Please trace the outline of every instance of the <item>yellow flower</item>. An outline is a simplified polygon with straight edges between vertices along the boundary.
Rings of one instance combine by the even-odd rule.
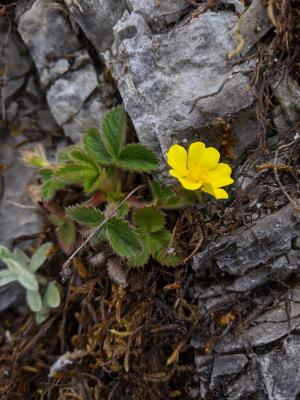
[[[228,194],[222,187],[232,184],[234,181],[230,176],[232,171],[229,165],[224,163],[219,163],[220,153],[215,148],[211,147],[206,148],[204,142],[194,142],[189,147],[188,153],[185,148],[176,144],[171,146],[167,154],[167,162],[172,168],[169,172],[171,176],[176,177],[185,189],[194,191],[199,189],[213,196],[217,199],[228,199]]]

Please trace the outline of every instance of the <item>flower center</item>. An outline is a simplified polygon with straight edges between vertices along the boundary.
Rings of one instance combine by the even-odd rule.
[[[187,171],[187,175],[186,178],[190,181],[197,183],[201,182],[204,183],[207,179],[207,175],[209,171],[210,170],[206,167],[203,167],[203,165],[200,165],[197,161],[193,161]]]

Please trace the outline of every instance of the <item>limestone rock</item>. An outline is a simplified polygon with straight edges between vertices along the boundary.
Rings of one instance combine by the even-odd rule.
[[[257,223],[250,229],[241,228],[236,230],[233,234],[228,237],[224,237],[204,251],[195,256],[194,261],[194,270],[206,268],[214,261],[220,270],[235,275],[243,275],[251,268],[257,267],[261,264],[269,264],[269,267],[276,269],[297,270],[298,264],[295,258],[299,260],[300,255],[299,251],[295,253],[292,248],[292,242],[298,236],[299,228],[299,216],[294,213],[289,204],[278,211],[257,221]],[[284,256],[289,254],[291,251],[291,259],[285,258]],[[283,258],[276,262],[282,255]]]
[[[251,107],[254,98],[249,90],[250,81],[248,75],[252,70],[255,64],[243,63],[235,66],[228,58],[228,54],[235,46],[231,31],[236,22],[236,16],[230,12],[207,12],[177,27],[171,31],[153,35],[141,14],[125,12],[122,18],[114,28],[115,40],[112,51],[104,53],[107,63],[116,81],[127,111],[132,120],[141,142],[151,147],[160,155],[164,154],[172,143],[199,139],[216,143],[213,126],[222,118],[229,118]],[[255,142],[256,121],[248,117],[245,119],[249,122],[247,131],[252,131],[250,143],[241,136],[237,136],[240,142],[237,152],[240,156],[247,147]]]
[[[74,19],[95,47],[99,54],[110,47],[113,42],[113,27],[118,20],[120,19],[125,9],[125,5],[123,0],[65,0],[65,3]]]

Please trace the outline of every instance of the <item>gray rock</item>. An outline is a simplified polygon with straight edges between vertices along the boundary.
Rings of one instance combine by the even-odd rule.
[[[113,42],[113,27],[121,17],[125,9],[125,5],[123,0],[64,0],[67,7],[68,7],[69,11],[77,23],[95,47],[99,54],[110,47]]]
[[[47,93],[47,100],[50,108],[58,124],[62,125],[80,111],[85,101],[97,87],[98,83],[96,73],[94,69],[91,65],[87,65],[78,70],[74,71],[63,77],[56,80],[54,84],[49,89]]]
[[[147,22],[153,31],[158,32],[164,30],[171,24],[178,21],[181,15],[187,10],[188,6],[186,0],[161,0],[158,2],[155,0],[126,0],[127,6],[130,12],[134,12],[141,15]]]
[[[82,45],[74,32],[66,14],[66,9],[61,3],[55,2],[50,3],[45,0],[35,0],[23,5],[18,12],[18,29],[32,56],[38,71],[41,83],[46,93],[47,100],[51,111],[56,121],[64,130],[66,135],[70,137],[75,141],[79,140],[84,129],[99,123],[102,116],[112,104],[115,91],[106,89],[110,84],[105,85],[99,81],[92,59]],[[78,7],[79,2],[74,2],[74,6]]]
[[[265,266],[261,266],[245,275],[234,280],[235,281],[231,284],[226,286],[226,290],[238,292],[243,292],[250,291],[260,286],[269,280],[272,275],[272,273],[269,268]]]
[[[279,105],[274,111],[274,121],[275,125],[279,132],[283,132],[287,130],[292,124],[299,120],[300,116],[300,88],[297,82],[289,76],[285,77],[286,78],[279,77],[272,82],[272,88]]]
[[[80,111],[76,115],[73,119],[63,124],[64,133],[71,138],[73,142],[78,142],[82,136],[85,129],[92,127],[99,127],[102,117],[108,109],[109,109],[113,106],[112,100],[114,96],[113,90],[110,84],[106,84],[102,82],[99,89],[91,96],[89,98],[82,107]]]
[[[24,168],[24,165],[20,162],[16,153],[13,148],[13,141],[7,137],[3,137],[1,141],[1,161],[10,167],[3,173],[3,196],[0,200],[0,244],[10,247],[14,239],[23,235],[28,235],[39,232],[41,222],[36,210],[31,208],[32,204],[30,200],[26,196],[26,188],[32,176],[33,171],[29,168]],[[15,205],[10,202],[18,203],[22,203],[24,208]],[[29,209],[25,207],[29,205]]]
[[[228,54],[235,46],[230,29],[236,22],[236,16],[230,12],[217,13],[207,12],[176,28],[172,32],[152,35],[144,19],[139,14],[126,12],[114,28],[115,40],[112,51],[104,53],[107,63],[116,81],[127,111],[132,120],[141,142],[149,146],[160,155],[165,154],[170,145],[183,140],[192,140],[199,139],[216,142],[213,126],[219,117],[226,118],[250,107],[253,102],[253,97],[249,91],[250,80],[247,71],[251,70],[251,65],[243,63],[235,67],[228,59]],[[236,152],[241,155],[249,144],[243,137],[238,137],[240,142]],[[252,146],[255,141],[254,134],[251,138]],[[256,126],[256,120],[248,122]]]
[[[231,355],[221,355],[215,357],[213,367],[210,385],[210,389],[215,389],[222,381],[222,384],[227,384],[228,380],[240,373],[245,366],[247,365],[248,361],[247,357],[243,354],[233,354]]]
[[[271,29],[272,25],[268,17],[266,9],[263,4],[262,0],[253,0],[252,2],[245,12],[241,16],[237,24],[233,29],[233,33],[236,38],[237,42],[237,46],[242,45],[241,49],[235,53],[234,57],[240,55],[245,56],[262,37]]]
[[[235,400],[246,399],[250,398],[255,395],[255,400],[266,400],[259,372],[259,367],[256,359],[251,360],[251,368],[243,374],[234,382],[229,385],[228,386],[226,393],[228,397],[228,400]]]
[[[51,81],[51,77],[48,70],[50,66],[63,58],[68,54],[69,56],[82,46],[76,36],[73,32],[70,24],[67,19],[64,9],[60,3],[54,1],[50,2],[46,0],[35,0],[22,14],[22,10],[20,9],[18,21],[18,29],[21,36],[28,47],[38,70],[42,84],[46,87]]]
[[[20,285],[16,283],[13,283],[0,287],[0,313],[4,311],[8,308],[14,306],[21,298],[23,294],[24,296],[24,289],[22,289],[21,285]]]
[[[268,396],[268,400],[295,400],[299,398],[300,386],[300,337],[297,335],[291,335],[284,342],[283,349],[280,351],[273,351],[259,358],[258,360],[263,381]]]
[[[285,270],[296,269],[295,256],[299,261],[300,255],[299,251],[295,254],[292,248],[292,242],[298,235],[299,229],[300,215],[294,214],[290,205],[289,205],[276,212],[261,219],[250,229],[241,228],[236,230],[232,235],[222,238],[217,242],[205,250],[194,257],[193,266],[195,270],[206,268],[215,263],[220,270],[235,275],[243,275],[251,268],[257,267],[261,264],[266,264],[271,268]],[[290,251],[292,251],[293,262],[281,262],[288,260]],[[280,260],[272,264],[272,262],[282,256],[288,257]]]
[[[263,346],[273,342],[283,337],[292,331],[300,327],[300,305],[299,301],[300,297],[300,291],[299,287],[295,287],[291,292],[290,298],[286,300],[290,304],[287,310],[287,304],[284,300],[270,310],[263,313],[252,320],[250,326],[239,335],[236,337],[232,334],[228,334],[225,336],[216,344],[215,349],[218,353],[226,353],[243,349],[247,349],[259,346]]]

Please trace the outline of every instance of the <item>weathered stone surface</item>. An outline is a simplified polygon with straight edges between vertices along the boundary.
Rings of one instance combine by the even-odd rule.
[[[228,59],[228,55],[235,45],[230,29],[236,24],[236,16],[230,12],[217,13],[207,12],[176,28],[171,33],[163,33],[152,35],[144,19],[138,13],[125,13],[114,29],[115,40],[111,53],[107,52],[105,56],[107,63],[117,83],[127,111],[133,122],[140,140],[161,154],[165,154],[171,143],[194,139],[216,139],[211,130],[207,128],[215,123],[217,118],[231,116],[251,106],[254,101],[249,88],[250,81],[247,73],[252,70],[254,65],[243,63],[234,67],[233,62]],[[245,142],[240,136],[239,156],[243,153]],[[252,135],[252,145],[256,136]],[[251,121],[254,127],[257,122]]]
[[[247,357],[243,354],[233,354],[231,355],[224,355],[216,356],[214,360],[212,373],[210,383],[210,388],[213,389],[220,384],[220,379],[222,382],[222,384],[226,384],[226,380],[230,379],[240,373],[245,366],[247,365],[248,361]]]
[[[46,0],[37,0],[28,5],[25,5],[25,12],[19,11],[18,30],[23,40],[28,47],[39,73],[40,79],[43,85],[47,86],[51,80],[49,77],[48,69],[52,67],[57,61],[63,58],[68,54],[69,56],[81,47],[80,42],[74,34],[61,5],[57,1],[50,2]]]
[[[102,116],[112,105],[114,92],[112,88],[108,89],[109,84],[99,83],[97,73],[91,58],[75,34],[66,15],[66,10],[61,3],[54,2],[50,3],[45,0],[35,0],[21,8],[18,13],[18,29],[32,56],[39,73],[40,80],[43,87],[47,92],[47,100],[51,111],[56,121],[64,130],[66,135],[74,141],[78,141],[82,134],[83,130],[93,125],[98,124]]]
[[[238,41],[243,40],[243,45],[241,49],[241,55],[245,56],[262,37],[270,30],[272,26],[270,21],[268,17],[266,9],[263,4],[263,1],[259,0],[253,0],[250,5],[242,16],[237,24],[234,28],[233,31]],[[239,51],[238,53],[235,55],[239,55]]]
[[[267,393],[268,400],[295,400],[299,398],[300,386],[300,339],[299,335],[291,335],[285,339],[282,351],[273,351],[258,359],[263,382]]]
[[[65,3],[68,8],[70,13],[97,50],[99,54],[110,47],[113,42],[113,27],[115,24],[121,17],[125,9],[124,1],[122,0],[65,0]]]
[[[188,7],[188,3],[184,0],[161,0],[159,3],[155,0],[144,1],[138,0],[126,0],[127,6],[130,12],[134,12],[141,15],[147,22],[153,31],[159,32],[166,29],[168,25],[175,22],[179,20],[180,16],[186,11]]]
[[[274,111],[274,123],[278,131],[281,132],[288,130],[291,125],[300,119],[300,89],[299,85],[295,80],[288,76],[282,79],[280,76],[272,82],[272,88],[275,96],[279,104]]]
[[[261,219],[249,229],[241,228],[237,230],[230,236],[221,238],[218,242],[212,245],[207,249],[195,256],[193,266],[195,270],[209,267],[214,261],[220,270],[235,275],[242,275],[252,268],[257,267],[261,264],[267,264],[272,270],[272,262],[275,269],[297,270],[299,263],[296,262],[295,257],[299,260],[300,256],[300,251],[295,254],[292,248],[292,241],[298,236],[300,219],[299,215],[295,214],[289,205],[271,215]],[[285,258],[276,263],[276,259],[283,256],[287,256]],[[288,255],[291,250],[291,262]]]
[[[1,141],[1,162],[8,165],[8,169],[4,172],[2,181],[3,189],[3,194],[0,200],[0,243],[11,248],[12,240],[23,235],[30,235],[39,231],[40,221],[39,217],[35,209],[27,208],[26,205],[32,206],[31,202],[26,196],[26,188],[32,176],[32,170],[29,168],[25,168],[18,158],[20,156],[13,148],[14,143],[9,137],[3,137]],[[23,204],[26,208],[19,207],[10,202]]]
[[[98,86],[98,82],[94,68],[90,65],[87,65],[74,72],[56,80],[54,84],[50,88],[47,93],[47,98],[49,106],[57,122],[62,125],[80,111],[85,101]]]

